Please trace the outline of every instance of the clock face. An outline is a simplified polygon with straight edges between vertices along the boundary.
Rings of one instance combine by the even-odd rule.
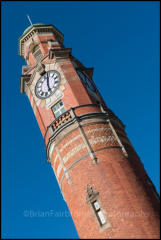
[[[60,76],[59,72],[55,71],[56,70],[52,70],[47,72],[37,81],[35,88],[35,93],[38,98],[45,99],[49,97],[58,89],[60,82]]]
[[[87,75],[82,72],[78,70],[77,71],[77,72],[80,78],[88,89],[92,90],[91,91],[96,93],[96,89],[95,88],[92,84],[88,77],[86,76]]]

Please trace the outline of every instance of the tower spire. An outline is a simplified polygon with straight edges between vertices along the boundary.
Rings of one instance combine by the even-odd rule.
[[[28,19],[31,25],[33,25],[29,15],[27,14]]]

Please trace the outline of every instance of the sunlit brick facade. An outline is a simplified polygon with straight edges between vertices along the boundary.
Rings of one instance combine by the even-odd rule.
[[[22,73],[20,81],[20,92],[26,94],[30,102],[42,134],[46,148],[47,161],[51,164],[61,190],[63,196],[68,206],[80,239],[81,238],[159,238],[159,197],[142,164],[137,154],[131,144],[126,134],[124,125],[121,121],[106,105],[98,91],[92,79],[93,69],[87,68],[72,55],[70,48],[65,48],[63,44],[63,34],[58,31],[53,25],[33,24],[22,35],[19,40],[19,55],[25,59],[28,64],[22,68]],[[40,97],[35,94],[37,84]]]

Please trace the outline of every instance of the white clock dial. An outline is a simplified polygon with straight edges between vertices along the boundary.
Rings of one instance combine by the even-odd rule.
[[[38,98],[45,99],[51,96],[58,88],[60,84],[60,75],[58,71],[55,70],[51,70],[47,72],[37,81],[35,88],[35,93]]]

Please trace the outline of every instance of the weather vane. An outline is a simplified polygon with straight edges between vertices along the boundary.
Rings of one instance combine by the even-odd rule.
[[[31,25],[33,25],[31,20],[28,14],[27,16],[29,21]]]

